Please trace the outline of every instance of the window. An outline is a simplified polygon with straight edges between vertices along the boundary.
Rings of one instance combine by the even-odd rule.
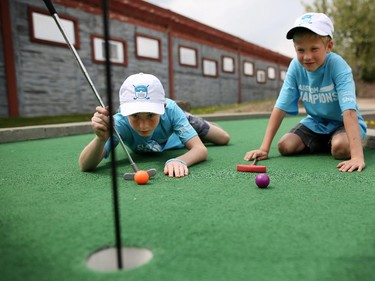
[[[179,61],[180,65],[188,66],[193,67],[198,67],[197,56],[197,49],[196,49],[189,47],[183,46],[179,46]]]
[[[254,63],[246,61],[244,61],[243,68],[244,66],[244,71],[243,69],[244,75],[249,76],[254,76]]]
[[[66,42],[57,25],[55,21],[46,11],[33,8],[29,8],[29,18],[31,30],[30,34],[31,38],[31,41],[42,43],[55,45],[67,47]],[[60,16],[60,21],[63,28],[67,36],[74,47],[78,49],[79,47],[78,23],[76,19],[70,17],[64,16]]]
[[[226,56],[222,56],[222,71],[225,72],[230,73],[234,73],[235,71],[235,67],[234,58],[232,57]]]
[[[280,73],[280,78],[283,82],[285,79],[286,75],[286,71],[285,70],[281,70]]]
[[[203,58],[202,60],[203,70],[203,76],[216,77],[218,76],[217,71],[217,61],[211,59],[207,59]]]
[[[126,65],[127,65],[126,56],[126,42],[118,39],[113,39],[112,37],[109,41],[110,60],[113,64]],[[101,37],[96,35],[92,35],[91,37],[92,41],[93,57],[93,61],[97,63],[101,63],[105,62],[105,42],[104,38]]]
[[[264,70],[257,70],[257,76],[256,76],[258,84],[259,83],[266,83],[266,71]]]
[[[276,78],[276,71],[274,67],[268,67],[267,71],[268,77],[268,79],[273,80],[277,79]]]
[[[147,36],[145,35],[137,34],[135,35],[136,51],[136,56],[137,58],[141,58],[161,61],[161,43],[159,39]]]

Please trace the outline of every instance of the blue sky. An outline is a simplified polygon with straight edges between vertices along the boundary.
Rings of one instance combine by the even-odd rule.
[[[295,19],[305,12],[303,3],[312,4],[315,0],[145,0],[145,1],[185,16],[230,34],[250,42],[290,57],[294,57],[295,55],[292,41],[286,39],[286,33],[293,25]]]

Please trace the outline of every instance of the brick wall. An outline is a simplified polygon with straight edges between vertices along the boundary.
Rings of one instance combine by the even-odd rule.
[[[118,106],[118,91],[125,78],[130,75],[138,72],[151,73],[157,76],[161,80],[168,98],[173,90],[175,100],[187,100],[195,107],[230,104],[238,102],[239,88],[238,78],[241,78],[241,100],[245,102],[272,98],[276,97],[281,84],[279,80],[269,81],[264,84],[257,83],[255,77],[247,77],[239,73],[238,58],[237,50],[200,40],[173,35],[173,89],[169,88],[169,67],[168,30],[160,27],[156,28],[149,24],[136,24],[140,21],[123,20],[118,16],[110,21],[110,37],[119,38],[127,42],[127,66],[117,65],[112,65],[113,103]],[[30,24],[28,12],[29,7],[46,10],[43,1],[37,0],[9,0],[12,23],[13,41],[15,58],[19,111],[21,116],[46,116],[93,112],[98,103],[90,87],[78,66],[70,50],[65,46],[58,46],[30,41]],[[91,39],[92,34],[103,35],[101,13],[55,4],[59,16],[68,16],[78,19],[80,47],[77,51],[102,99],[106,104],[105,69],[104,64],[93,63]],[[135,33],[145,34],[160,39],[161,45],[161,61],[156,61],[136,58],[134,37]],[[193,68],[180,65],[178,61],[178,45],[190,46],[198,50],[198,68]],[[4,74],[3,54],[0,49],[0,116],[7,117],[7,103]],[[218,64],[218,78],[202,76],[202,57],[216,60]],[[244,60],[253,61],[256,69],[266,69],[270,66],[278,68],[277,64],[247,55],[241,54],[241,65]],[[222,72],[221,59],[223,55],[235,58],[235,73]],[[286,69],[285,63],[282,67]]]

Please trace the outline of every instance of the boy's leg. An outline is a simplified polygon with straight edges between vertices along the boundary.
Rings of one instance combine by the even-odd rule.
[[[350,149],[349,141],[344,127],[339,127],[334,133],[331,140],[331,153],[334,158],[340,160],[350,159],[351,156]]]
[[[230,139],[230,138],[229,134],[220,127],[213,123],[209,123],[209,129],[207,133],[202,139],[203,142],[209,142],[213,143],[217,145],[225,145],[229,143]]]
[[[197,116],[195,116],[187,112],[185,112],[185,114],[193,128],[197,131],[198,135],[204,143],[205,142],[210,142],[219,145],[225,145],[229,142],[230,138],[226,131],[223,130],[223,129],[216,125],[212,123],[210,123],[202,118]]]
[[[330,147],[330,135],[317,134],[305,126],[303,124],[299,123],[286,134],[281,138],[278,144],[279,152],[283,155],[291,155],[300,153],[305,152],[316,153],[321,152],[325,152],[329,151]]]
[[[289,132],[282,136],[278,143],[278,149],[281,154],[285,156],[290,155],[296,154],[300,153],[304,151],[306,147],[300,136],[294,133]]]

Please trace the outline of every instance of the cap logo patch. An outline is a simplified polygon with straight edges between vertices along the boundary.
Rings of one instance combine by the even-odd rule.
[[[151,98],[149,97],[148,96],[148,89],[149,85],[145,86],[144,85],[134,86],[133,84],[134,90],[134,100],[142,99],[146,99],[147,100]]]
[[[301,19],[300,25],[305,24],[305,23],[312,24],[312,19],[313,15],[304,15]]]

